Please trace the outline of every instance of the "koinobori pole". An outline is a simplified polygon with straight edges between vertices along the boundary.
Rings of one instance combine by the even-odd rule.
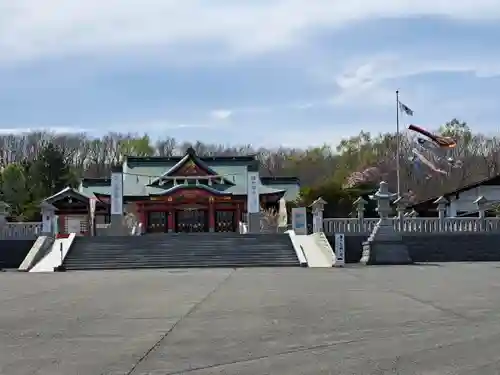
[[[399,113],[400,109],[399,94],[399,90],[396,90],[396,143],[397,141],[396,150],[396,161],[397,183],[397,195],[399,199],[401,196],[400,169],[400,134]]]

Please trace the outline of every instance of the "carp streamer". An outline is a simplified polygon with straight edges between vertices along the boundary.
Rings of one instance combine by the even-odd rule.
[[[416,160],[430,168],[432,171],[443,175],[448,175],[448,172],[445,171],[437,167],[429,160],[415,148],[414,149],[413,147],[412,152]]]
[[[447,137],[432,133],[416,125],[409,125],[408,129],[428,138],[418,137],[416,142],[416,146],[412,150],[412,155],[410,159],[414,163],[414,169],[419,172],[421,165],[425,165],[433,172],[443,175],[448,175],[448,171],[445,171],[444,167],[453,168],[462,168],[462,162],[450,156],[457,144],[455,140],[450,137]]]
[[[452,148],[456,147],[457,144],[455,140],[450,137],[445,137],[438,135],[432,133],[422,128],[415,125],[409,125],[408,129],[417,132],[433,141],[436,144],[440,147],[447,148]]]

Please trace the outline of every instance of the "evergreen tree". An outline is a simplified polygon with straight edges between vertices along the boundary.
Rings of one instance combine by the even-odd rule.
[[[54,144],[50,143],[43,148],[35,161],[28,167],[30,178],[29,182],[33,188],[34,198],[40,200],[50,196],[58,192],[68,186],[76,186],[77,179],[63,153]]]

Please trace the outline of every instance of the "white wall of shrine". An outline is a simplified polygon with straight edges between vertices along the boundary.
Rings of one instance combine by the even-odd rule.
[[[477,205],[473,203],[478,197],[483,196],[491,203],[500,202],[500,186],[480,186],[463,192],[458,193],[458,199],[454,196],[449,197],[450,204],[447,209],[447,216],[454,217],[461,213],[466,212],[477,212]]]

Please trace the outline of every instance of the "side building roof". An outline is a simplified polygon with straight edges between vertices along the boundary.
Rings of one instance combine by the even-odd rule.
[[[444,198],[448,199],[455,196],[455,199],[459,199],[460,194],[465,192],[476,188],[480,186],[500,186],[500,174],[492,177],[486,178],[470,184],[461,187],[452,191],[424,200],[414,204],[409,207],[416,210],[430,208],[435,208],[433,202],[441,196],[446,197]]]

